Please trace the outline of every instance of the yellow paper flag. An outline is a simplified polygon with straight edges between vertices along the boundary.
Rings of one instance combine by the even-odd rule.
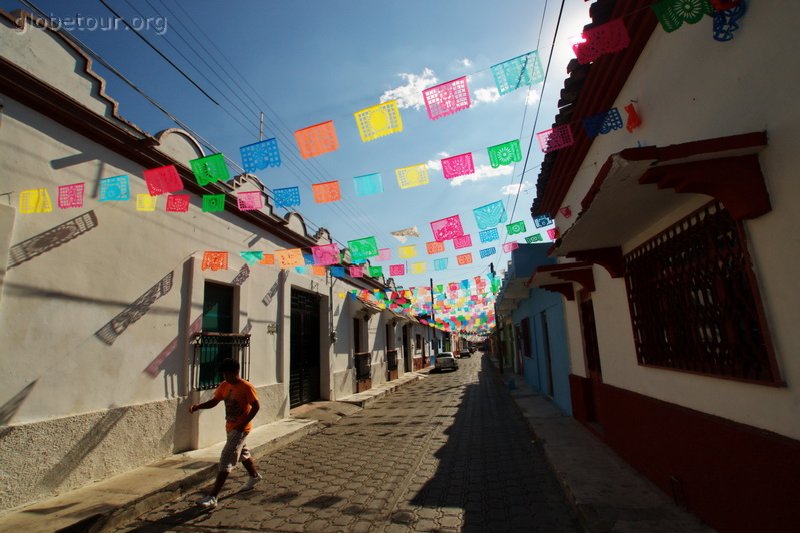
[[[426,263],[424,262],[416,262],[411,264],[411,270],[412,274],[419,274],[423,273],[427,270]]]
[[[399,132],[403,130],[403,126],[396,99],[354,112],[354,116],[357,123],[360,135],[363,142],[368,142],[383,136]]]
[[[52,212],[53,209],[51,200],[48,191],[44,188],[37,189],[23,190],[20,194],[20,212],[25,214],[38,213],[45,213]]]
[[[136,211],[155,211],[156,209],[158,196],[152,196],[147,193],[141,193],[137,194],[136,205]]]
[[[403,246],[398,247],[398,256],[403,259],[412,258],[417,256],[416,245],[409,245]]]
[[[423,164],[414,165],[407,167],[396,169],[396,175],[398,184],[402,190],[403,189],[424,185],[429,183],[429,178],[427,170],[427,166],[423,162]]]

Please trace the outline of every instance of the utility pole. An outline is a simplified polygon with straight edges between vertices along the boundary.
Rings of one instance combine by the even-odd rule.
[[[259,142],[262,141],[263,137],[263,112],[260,112],[259,127]]]
[[[503,359],[503,355],[502,326],[497,308],[497,300],[495,297],[495,314],[497,338],[499,369],[501,376],[502,376],[504,370]],[[492,275],[492,282],[493,284],[496,275],[493,262],[490,262],[490,271]]]
[[[434,296],[433,289],[433,280],[434,279],[430,278],[431,305],[431,319],[433,339],[434,351],[434,355],[438,357],[438,345],[436,329],[435,324]]]

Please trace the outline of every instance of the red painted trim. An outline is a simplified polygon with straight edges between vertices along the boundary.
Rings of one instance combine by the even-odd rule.
[[[800,496],[800,441],[760,429],[605,384],[592,382],[586,378],[571,374],[570,379],[575,417],[586,412],[587,406],[576,409],[576,403],[590,401],[603,431],[594,433],[659,487],[717,530],[726,532],[793,531],[797,529],[796,509]]]

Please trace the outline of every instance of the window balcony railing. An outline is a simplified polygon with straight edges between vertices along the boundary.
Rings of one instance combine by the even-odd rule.
[[[199,390],[213,389],[221,383],[222,378],[218,368],[223,359],[230,358],[236,360],[240,363],[240,376],[244,379],[249,379],[250,349],[250,334],[232,334],[208,332],[199,334],[192,339],[193,351],[192,374],[192,382],[194,389]]]

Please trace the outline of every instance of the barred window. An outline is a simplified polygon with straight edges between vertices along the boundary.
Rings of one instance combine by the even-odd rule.
[[[780,385],[781,381],[772,349],[755,277],[747,250],[744,229],[741,223],[733,219],[719,202],[712,201],[625,256],[625,276],[639,364],[765,384]]]

